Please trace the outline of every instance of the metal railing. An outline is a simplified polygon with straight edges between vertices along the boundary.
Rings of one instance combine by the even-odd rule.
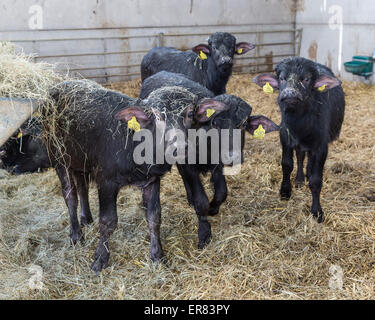
[[[16,39],[11,41],[19,44],[26,43],[77,41],[98,41],[102,43],[103,51],[91,52],[84,52],[61,54],[50,54],[38,55],[34,57],[35,61],[50,59],[67,58],[70,60],[64,68],[58,69],[64,72],[69,71],[73,73],[79,74],[86,78],[95,79],[104,79],[104,82],[109,82],[111,78],[118,77],[128,79],[134,76],[140,76],[140,63],[143,55],[149,51],[151,47],[140,50],[131,50],[107,51],[105,43],[108,40],[112,40],[125,41],[133,39],[147,39],[151,40],[158,46],[165,46],[168,41],[168,46],[175,46],[173,38],[186,37],[209,36],[212,32],[192,33],[185,33],[161,33],[123,36],[96,36],[90,37],[86,36],[69,38],[65,37],[61,37],[33,39]],[[282,58],[293,55],[299,55],[301,46],[302,34],[302,29],[282,29],[278,30],[254,31],[228,31],[235,35],[255,35],[255,42],[256,46],[255,53],[241,57],[236,57],[234,67],[234,72],[247,72],[250,70],[257,72],[270,70]],[[74,67],[78,64],[73,60],[78,57],[102,56],[117,55],[134,55],[139,54],[139,60],[136,64],[122,65],[117,64],[111,65],[105,65]],[[261,53],[261,48],[275,46],[291,46],[291,52],[267,55]],[[292,41],[267,42],[263,42],[264,35],[269,34],[283,34],[291,34]],[[127,70],[125,73],[118,72],[111,73],[110,70],[123,69]],[[243,63],[243,61],[248,61],[251,63]],[[86,72],[90,72],[90,74],[85,75]]]

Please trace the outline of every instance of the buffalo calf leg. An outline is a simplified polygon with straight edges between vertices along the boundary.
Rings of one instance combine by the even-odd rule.
[[[98,184],[99,204],[99,220],[100,240],[94,256],[94,260],[90,268],[96,273],[100,272],[102,269],[107,267],[110,253],[109,248],[109,238],[112,233],[116,229],[118,220],[117,215],[116,203],[117,195],[119,190],[118,185],[112,182],[106,181],[106,182]]]
[[[327,145],[319,153],[315,154],[311,154],[310,157],[312,157],[311,162],[311,174],[309,180],[309,185],[312,195],[312,203],[311,212],[316,219],[319,223],[323,222],[323,211],[321,207],[320,200],[320,195],[322,186],[323,176],[323,170],[325,162],[327,155]]]
[[[207,219],[207,215],[209,211],[209,202],[203,186],[200,180],[199,173],[197,173],[190,176],[192,179],[192,186],[193,200],[194,206],[198,219],[198,248],[201,249],[205,247],[210,241],[211,237],[211,228],[210,224]]]
[[[282,149],[282,165],[283,179],[281,184],[280,193],[281,199],[286,200],[290,199],[291,195],[292,188],[290,180],[290,176],[292,171],[293,171],[293,149],[283,144]]]
[[[189,182],[184,169],[182,166],[178,165],[177,166],[178,170],[183,180],[186,192],[188,203],[192,206],[194,206],[193,201],[193,197],[191,188],[189,184]]]
[[[206,216],[198,216],[198,236],[199,240],[198,247],[199,249],[203,249],[206,245],[210,243],[211,237],[211,226]]]
[[[303,170],[304,166],[305,152],[302,151],[298,149],[296,149],[297,167],[297,174],[295,180],[295,187],[298,188],[303,187],[305,184],[305,176]]]
[[[89,224],[93,222],[93,220],[89,204],[89,198],[88,194],[89,184],[89,174],[81,172],[74,172],[74,175],[76,179],[79,198],[80,202],[81,210],[80,220],[81,222],[81,226],[84,226]]]
[[[78,221],[77,214],[78,201],[77,194],[77,190],[73,180],[73,176],[71,170],[68,169],[62,166],[57,166],[56,171],[62,185],[62,194],[68,208],[70,217],[70,238],[73,245],[75,245],[79,240],[83,238],[83,234]]]
[[[150,257],[153,262],[158,262],[164,260],[164,253],[162,249],[160,238],[161,213],[160,198],[160,179],[157,179],[157,181],[149,185],[143,189],[143,201],[146,208],[146,218],[150,232]]]
[[[204,216],[208,215],[209,205],[209,201],[203,186],[200,179],[199,172],[195,170],[194,165],[183,165],[185,166],[180,166],[179,171],[184,181],[185,187],[187,192],[188,198],[191,196],[190,200],[197,214]]]
[[[227,187],[226,182],[224,174],[223,176],[222,168],[216,168],[212,173],[211,181],[212,181],[214,188],[214,195],[213,199],[210,203],[209,211],[209,215],[213,216],[214,215],[218,214],[221,204],[226,200],[227,194]]]
[[[195,210],[198,217],[198,248],[202,249],[210,241],[211,235],[211,228],[206,216],[208,215],[210,206],[208,199],[203,186],[200,179],[199,172],[192,166],[185,165],[180,167],[179,171],[184,180],[185,186],[187,186],[191,193],[191,200]]]

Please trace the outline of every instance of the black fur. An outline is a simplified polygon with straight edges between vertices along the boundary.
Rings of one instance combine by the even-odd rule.
[[[41,139],[41,125],[39,117],[35,117],[27,121],[22,126],[4,145],[4,146],[0,148],[1,158],[0,164],[9,172],[13,174],[18,174],[39,172],[52,166],[51,165],[46,148]]]
[[[117,225],[117,218],[116,199],[120,188],[126,185],[135,185],[141,187],[147,210],[146,215],[151,234],[151,245],[150,254],[153,261],[160,261],[163,257],[163,252],[160,241],[160,201],[159,196],[160,178],[172,167],[168,164],[156,165],[137,165],[133,160],[133,150],[138,143],[132,140],[133,131],[127,129],[127,124],[117,118],[120,112],[133,106],[136,100],[114,91],[107,90],[99,86],[93,89],[84,81],[69,81],[61,84],[51,91],[51,95],[57,104],[56,127],[57,146],[54,141],[49,141],[48,146],[53,164],[62,184],[63,195],[69,210],[71,225],[70,237],[74,245],[83,235],[77,218],[78,194],[81,202],[81,226],[92,221],[88,198],[88,188],[89,176],[97,184],[99,196],[99,204],[100,240],[91,267],[94,272],[98,272],[107,266],[109,257],[109,238]],[[152,114],[145,127],[155,133],[155,122]]]
[[[96,272],[107,266],[109,257],[108,240],[117,225],[116,197],[121,187],[132,184],[142,188],[147,220],[151,236],[150,256],[153,261],[161,261],[164,256],[160,240],[160,177],[172,167],[168,163],[156,164],[155,153],[157,123],[164,122],[166,131],[170,128],[186,129],[196,126],[208,125],[205,119],[202,124],[201,107],[216,101],[203,99],[181,87],[164,87],[154,91],[144,100],[136,100],[114,91],[107,90],[89,81],[70,81],[60,84],[50,93],[57,105],[54,116],[55,137],[58,143],[52,140],[48,144],[52,162],[61,181],[63,194],[69,211],[71,223],[71,241],[75,243],[82,238],[82,231],[77,219],[78,193],[81,204],[81,225],[92,222],[88,196],[88,176],[97,183],[99,195],[99,213],[100,239],[91,268]],[[133,151],[140,142],[133,141],[133,131],[128,129],[127,122],[134,113],[144,129],[148,129],[153,133],[154,143],[154,163],[138,165],[134,162]],[[220,121],[219,115],[225,112],[217,109],[217,116],[211,117]],[[207,230],[206,218],[202,217],[202,224]],[[166,141],[165,147],[174,141]],[[49,131],[47,121],[45,130]],[[216,100],[220,107],[223,105]],[[199,234],[204,233],[200,228]],[[189,120],[194,118],[194,123]]]
[[[207,59],[201,60],[195,52],[189,51],[180,51],[174,48],[168,47],[156,47],[149,51],[144,57],[141,64],[141,76],[143,81],[152,75],[160,71],[166,71],[183,74],[192,80],[201,84],[210,90],[216,95],[218,95],[226,92],[226,85],[232,72],[233,58],[235,53],[242,54],[236,51],[236,38],[231,34],[223,32],[217,32],[209,37],[208,41],[208,45],[205,49],[207,53]],[[244,53],[255,47],[247,42],[247,48],[242,52]]]
[[[184,75],[179,73],[174,73],[166,71],[161,71],[155,74],[154,74],[143,81],[140,91],[139,98],[144,99],[148,97],[150,93],[160,88],[170,86],[176,86],[185,88],[197,95],[201,98],[207,97],[212,98],[215,96],[214,93],[209,90],[205,87],[201,85],[197,82],[190,80]]]
[[[323,170],[328,151],[328,144],[339,137],[342,124],[344,118],[345,104],[344,93],[340,83],[329,68],[304,58],[292,57],[284,60],[276,66],[276,76],[268,75],[261,75],[255,78],[255,82],[262,86],[265,82],[270,82],[275,88],[279,89],[278,103],[281,109],[282,119],[280,134],[280,139],[282,146],[282,158],[283,180],[281,185],[280,194],[282,198],[289,199],[291,195],[290,175],[293,169],[293,150],[296,152],[298,168],[295,182],[297,187],[304,184],[305,176],[303,170],[303,163],[306,153],[308,154],[307,175],[313,199],[311,210],[312,214],[321,222],[323,221],[323,213],[320,203],[320,193],[322,185]],[[318,91],[319,86],[324,91]],[[326,88],[322,87],[325,82]]]
[[[209,215],[216,215],[219,211],[221,204],[226,200],[227,194],[227,188],[225,176],[223,174],[224,165],[222,163],[216,164],[210,164],[209,160],[207,164],[177,164],[178,170],[184,182],[187,195],[188,202],[194,207],[198,217],[198,232],[199,242],[198,247],[203,248],[210,241],[211,235],[211,228],[206,216]],[[253,118],[265,122],[269,121],[274,125],[274,129],[268,128],[268,132],[277,130],[277,126],[270,120],[262,116],[254,117],[250,116],[252,109],[246,102],[236,96],[225,94],[215,96],[215,100],[220,101],[229,106],[229,110],[223,112],[213,117],[210,121],[203,125],[199,124],[193,124],[193,128],[204,128],[206,131],[212,128],[227,129],[231,130],[241,128],[248,130],[247,125],[253,122]],[[171,85],[179,86],[197,95],[199,99],[207,97],[211,98],[215,95],[198,83],[187,78],[184,75],[162,71],[148,78],[143,82],[140,94],[140,98],[147,98],[148,94],[166,85]],[[211,172],[211,179],[214,189],[214,197],[210,203],[208,199],[200,178],[200,173],[205,174]],[[241,163],[243,159],[242,152],[245,140],[245,131],[242,129],[241,138]],[[208,159],[211,159],[210,150],[209,146],[207,147]],[[199,156],[199,151],[197,147],[197,159]]]

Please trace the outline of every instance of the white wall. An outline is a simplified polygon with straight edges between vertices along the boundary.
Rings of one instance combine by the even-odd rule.
[[[165,45],[188,49],[198,43],[205,42],[208,34],[218,31],[226,31],[234,33],[239,41],[248,41],[256,43],[288,42],[293,40],[294,33],[265,34],[257,36],[253,34],[235,34],[240,31],[258,31],[284,29],[292,29],[296,21],[296,28],[303,28],[301,55],[327,65],[345,79],[357,79],[353,75],[344,71],[343,63],[351,60],[353,55],[372,55],[375,48],[375,0],[159,0],[64,0],[2,0],[0,4],[0,40],[28,40],[15,42],[27,52],[49,57],[41,58],[46,61],[60,63],[61,68],[85,68],[80,73],[84,76],[135,73],[139,72],[139,64],[146,51],[158,44],[156,35],[160,32],[177,34],[186,33],[204,33],[196,36],[177,36],[165,38]],[[269,59],[253,59],[257,56],[271,55],[273,64],[283,58],[274,56],[294,53],[294,47],[290,45],[260,47],[236,61],[238,65],[269,62]],[[30,9],[35,4],[42,8],[42,30],[31,30],[30,25],[35,15]],[[123,79],[123,77],[96,78],[99,81],[114,81]],[[342,11],[342,38],[340,41],[340,28],[336,25],[340,20],[340,11]],[[123,39],[118,38],[135,35],[150,35],[150,37]],[[63,39],[67,40],[45,41],[41,39]],[[112,52],[141,51],[134,53],[116,53]],[[100,39],[105,37],[112,37],[117,39]],[[95,38],[97,39],[75,40],[83,38]],[[297,3],[297,14],[293,9]],[[256,71],[250,68],[243,71]],[[108,54],[94,54],[104,52]],[[83,53],[90,55],[79,55]]]
[[[296,19],[297,27],[303,27],[303,36],[301,50],[301,55],[327,65],[331,67],[336,74],[341,75],[344,79],[353,80],[358,80],[358,77],[346,72],[342,63],[352,60],[352,56],[357,55],[372,56],[375,48],[375,0],[305,0],[300,2],[300,9],[297,13]],[[340,22],[340,19],[343,23],[342,32],[342,40],[340,40],[340,29],[336,22]],[[342,11],[342,20],[340,17]]]
[[[102,68],[98,70],[82,70],[81,74],[88,77],[98,75],[133,73],[139,72],[139,64],[145,52],[158,44],[156,35],[160,32],[177,34],[186,33],[204,33],[196,36],[177,36],[165,38],[164,45],[182,48],[190,48],[199,43],[205,42],[209,34],[218,31],[234,32],[238,41],[247,41],[257,43],[288,42],[293,41],[294,33],[284,33],[259,35],[253,34],[236,34],[236,32],[287,29],[293,28],[294,12],[291,7],[293,1],[287,0],[127,0],[64,0],[2,0],[0,6],[0,40],[15,40],[27,53],[35,53],[40,56],[48,56],[42,60],[60,63],[62,68]],[[286,54],[294,53],[294,48],[291,44],[274,46],[259,47],[256,51],[246,54],[245,60],[238,59],[237,64],[244,64],[252,62],[265,63],[265,59],[252,60],[247,59],[256,56]],[[38,15],[29,9],[34,5],[42,7],[42,30],[29,30]],[[123,77],[97,78],[97,81],[120,81]],[[123,39],[118,38],[135,35],[150,35],[150,37]],[[128,51],[140,51],[142,52],[114,54],[113,52],[126,52]],[[61,39],[53,41],[43,41],[43,39]],[[282,57],[275,58],[271,62],[277,62]],[[117,39],[100,39],[110,36]],[[97,38],[90,40],[81,38]],[[104,52],[108,54],[95,55]],[[80,56],[83,53],[90,54]],[[76,54],[78,56],[66,56]]]
[[[28,22],[30,15],[28,11],[31,6],[37,4],[43,7],[44,15],[44,28],[48,29],[59,28],[86,28],[109,27],[144,27],[149,26],[154,27],[192,25],[224,25],[233,24],[237,25],[246,24],[265,24],[269,23],[278,24],[289,24],[293,15],[290,9],[289,0],[183,0],[79,0],[67,0],[63,1],[55,0],[2,0],[0,8],[1,17],[0,24],[0,30],[23,30],[28,29]]]

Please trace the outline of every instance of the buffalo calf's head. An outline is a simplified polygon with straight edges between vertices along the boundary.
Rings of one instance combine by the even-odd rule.
[[[202,51],[206,56],[211,56],[216,65],[218,69],[224,72],[231,70],[233,63],[234,54],[242,55],[251,50],[255,48],[255,45],[245,42],[236,43],[236,38],[229,33],[223,32],[217,32],[210,36],[208,40],[208,44],[200,44],[191,49],[200,56]]]
[[[241,99],[235,96],[227,94],[223,94],[213,98],[207,99],[203,99],[198,103],[195,114],[195,124],[207,132],[212,132],[218,140],[218,147],[211,150],[211,144],[208,145],[208,150],[212,152],[215,149],[216,155],[219,155],[221,165],[222,164],[227,165],[240,164],[243,160],[243,156],[242,152],[244,144],[244,132],[241,130],[243,125],[247,120],[251,112],[251,107]],[[215,156],[211,155],[211,159]]]
[[[34,136],[31,131],[22,127],[15,135],[10,138],[0,150],[1,165],[9,172],[13,174],[19,174],[37,172],[50,167],[51,165],[46,148],[39,136]]]
[[[307,105],[308,100],[315,94],[321,94],[341,84],[339,80],[331,74],[325,73],[320,73],[318,66],[315,62],[301,57],[293,57],[282,60],[276,67],[276,74],[261,74],[254,78],[254,82],[260,86],[270,85],[274,89],[279,90],[278,102],[282,111],[291,112],[302,112]]]

